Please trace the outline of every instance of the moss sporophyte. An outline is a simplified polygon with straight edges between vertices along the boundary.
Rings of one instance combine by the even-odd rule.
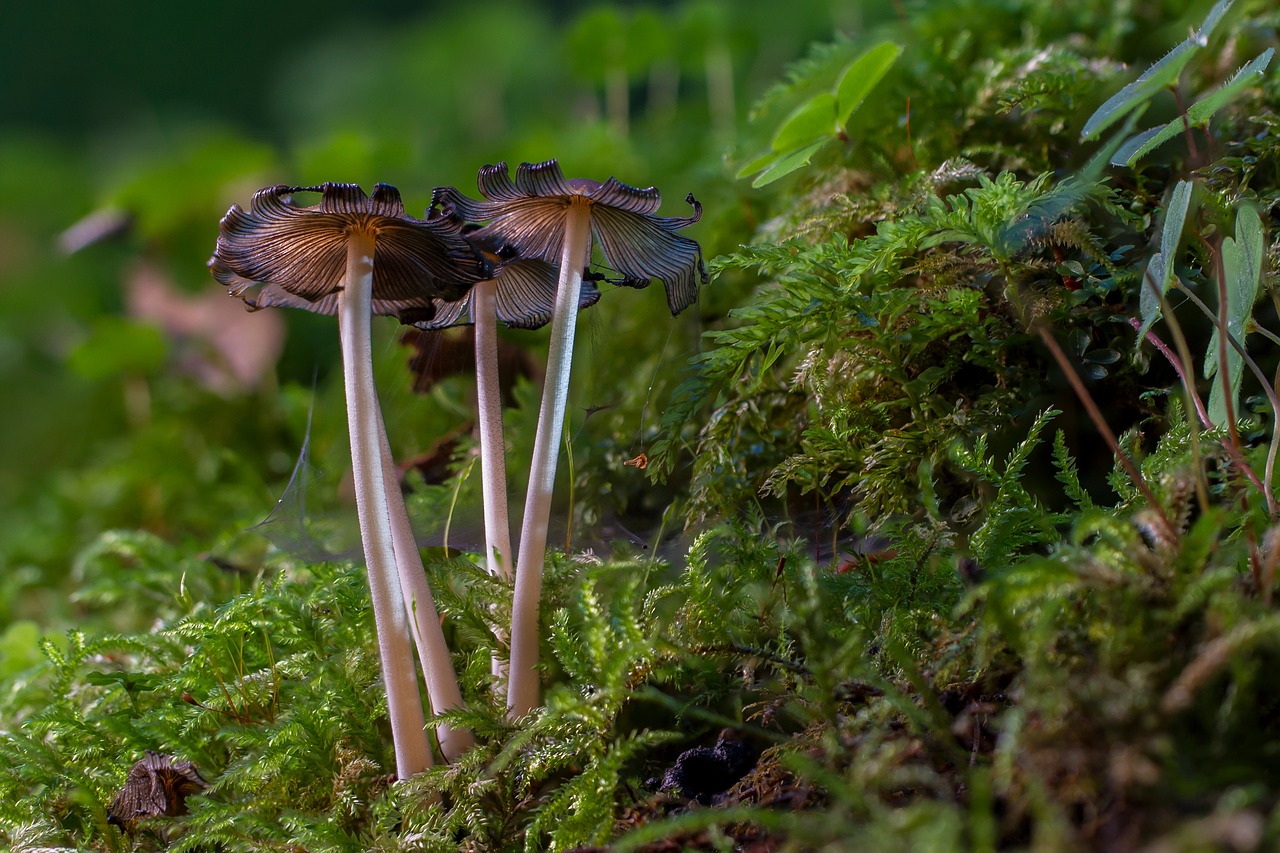
[[[431,765],[409,636],[416,640],[432,708],[438,713],[462,705],[459,687],[396,477],[372,373],[371,315],[392,314],[406,321],[431,318],[435,299],[458,299],[487,274],[484,262],[448,223],[423,221],[407,216],[397,189],[380,183],[368,197],[358,185],[329,183],[316,187],[271,186],[256,193],[247,212],[234,204],[222,220],[216,250],[209,264],[214,277],[252,308],[281,305],[338,315],[356,497],[394,741],[398,774],[404,779]],[[437,734],[446,760],[471,745],[471,734],[441,725]],[[309,207],[297,205],[295,194],[319,192],[320,203]]]

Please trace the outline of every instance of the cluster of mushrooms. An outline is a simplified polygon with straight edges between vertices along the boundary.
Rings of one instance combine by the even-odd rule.
[[[504,162],[481,169],[477,180],[483,200],[473,200],[451,187],[435,189],[425,220],[407,215],[397,189],[380,183],[369,196],[358,185],[329,183],[314,187],[271,186],[256,192],[247,211],[234,204],[222,220],[216,250],[209,264],[213,276],[251,309],[285,305],[338,316],[356,498],[399,774],[405,779],[433,763],[412,658],[416,646],[432,710],[437,714],[462,706],[461,692],[406,509],[375,389],[372,368],[371,317],[378,313],[430,331],[462,323],[474,323],[487,568],[493,575],[514,580],[509,662],[494,662],[512,719],[525,715],[538,704],[538,610],[552,493],[565,412],[577,312],[601,298],[590,268],[593,241],[622,286],[645,287],[655,278],[663,283],[673,316],[692,304],[707,276],[698,243],[675,232],[699,220],[702,208],[690,194],[692,217],[658,217],[659,191],[631,187],[611,178],[605,182],[565,178],[555,160],[518,166],[513,181]],[[545,381],[515,565],[508,520],[496,338],[497,322],[518,328],[552,325]],[[470,732],[440,724],[436,734],[442,756],[448,762],[474,743]],[[300,193],[319,193],[319,204],[301,207],[294,199]]]

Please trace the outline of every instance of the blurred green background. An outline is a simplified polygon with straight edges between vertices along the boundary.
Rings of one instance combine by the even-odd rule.
[[[287,483],[314,407],[311,461],[336,481],[347,463],[333,322],[295,312],[247,314],[215,285],[205,269],[223,212],[269,183],[386,182],[401,187],[409,212],[421,215],[434,185],[453,184],[474,195],[476,170],[485,163],[559,158],[567,174],[659,186],[665,193],[664,212],[684,216],[683,194],[695,191],[708,213],[692,233],[711,256],[747,240],[755,225],[752,192],[725,163],[743,138],[749,106],[811,42],[874,26],[892,7],[812,0],[785,8],[759,0],[587,6],[562,2],[369,3],[310,2],[117,5],[63,1],[3,4],[0,18],[8,43],[0,58],[0,372],[0,624],[31,619],[49,629],[98,617],[128,625],[127,615],[90,612],[79,554],[107,530],[140,529],[191,549],[234,549],[237,534],[267,514]],[[655,520],[664,499],[618,462],[641,450],[702,329],[736,303],[732,286],[721,286],[672,323],[659,289],[610,293],[585,321],[574,379],[579,407],[608,406],[579,437],[578,495],[597,522],[611,511]],[[466,425],[469,390],[464,379],[448,380],[425,396],[413,393],[400,331],[388,320],[379,326],[378,371],[392,439],[401,458],[427,451],[436,438]],[[509,334],[520,347],[538,350],[544,335]],[[317,510],[339,502],[332,487],[310,499]]]

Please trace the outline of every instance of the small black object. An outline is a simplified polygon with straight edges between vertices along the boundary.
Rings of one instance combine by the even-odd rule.
[[[682,753],[664,775],[657,787],[662,791],[669,791],[697,801],[703,805],[710,805],[714,798],[734,785],[754,766],[757,757],[755,749],[743,739],[740,733],[726,728],[721,732],[714,747],[695,747]]]
[[[985,573],[983,569],[976,559],[967,556],[961,558],[957,564],[957,572],[963,581],[969,586],[973,586],[983,582]]]

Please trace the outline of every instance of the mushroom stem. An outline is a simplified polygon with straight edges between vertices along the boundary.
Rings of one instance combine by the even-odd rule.
[[[525,715],[537,705],[539,689],[536,669],[539,655],[538,613],[549,520],[559,446],[562,437],[576,321],[584,271],[590,252],[591,208],[585,199],[574,199],[569,205],[566,217],[559,279],[553,315],[545,381],[534,445],[517,560],[512,614],[510,674],[507,699],[508,715],[511,720]]]
[[[409,625],[417,650],[432,711],[437,714],[463,706],[462,696],[437,609],[428,583],[422,558],[411,525],[383,421],[379,413],[378,428],[385,481],[385,494],[389,512],[393,547],[403,601],[408,613]],[[442,756],[448,763],[475,744],[469,731],[439,723],[436,732]]]
[[[421,700],[412,667],[412,654],[405,608],[396,583],[396,555],[386,488],[380,411],[372,371],[371,330],[374,242],[373,236],[356,228],[348,235],[346,278],[337,300],[352,461],[358,515],[367,568],[399,778],[405,779],[432,765]]]
[[[496,322],[496,282],[491,280],[479,282],[474,288],[474,319],[477,387],[487,565],[490,573],[499,578],[510,580],[512,554],[509,524],[501,399],[498,370]]]
[[[505,450],[497,353],[497,286],[494,280],[479,282],[473,289],[473,316],[475,336],[476,370],[483,500],[487,566],[490,574],[505,581],[512,579],[512,552],[506,487]],[[499,690],[505,689],[507,667],[502,656],[495,653],[492,662],[492,673]],[[497,639],[500,644],[508,639],[499,632]]]

